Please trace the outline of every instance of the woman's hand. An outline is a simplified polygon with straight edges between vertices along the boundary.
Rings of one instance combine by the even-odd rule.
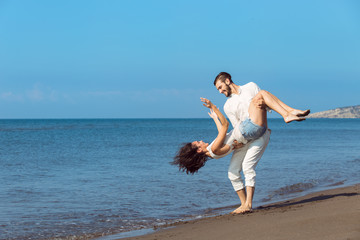
[[[218,117],[216,113],[215,113],[211,108],[209,113],[208,113],[211,118],[213,119],[217,119]]]
[[[203,103],[204,101],[204,104],[203,105],[208,108],[212,108],[214,106],[211,101],[205,98],[201,98],[203,97],[200,98]]]

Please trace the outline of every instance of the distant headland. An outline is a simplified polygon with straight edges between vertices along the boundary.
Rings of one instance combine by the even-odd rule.
[[[355,105],[357,106],[342,107],[330,110],[314,113],[309,115],[308,117],[311,118],[360,118],[360,105]]]

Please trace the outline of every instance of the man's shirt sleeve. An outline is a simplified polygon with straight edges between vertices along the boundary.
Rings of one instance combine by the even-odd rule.
[[[250,84],[253,92],[253,97],[261,90],[257,84],[253,82],[248,83]]]
[[[261,90],[259,86],[255,83],[254,82],[250,82],[253,92],[253,97]],[[267,107],[266,106],[266,110],[269,112],[271,112],[271,108]]]

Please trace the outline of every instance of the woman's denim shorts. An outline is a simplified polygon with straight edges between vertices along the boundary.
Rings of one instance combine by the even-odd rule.
[[[261,137],[265,132],[267,128],[262,126],[260,126],[251,121],[252,120],[248,118],[239,125],[239,129],[241,133],[247,141],[249,141],[257,139]]]

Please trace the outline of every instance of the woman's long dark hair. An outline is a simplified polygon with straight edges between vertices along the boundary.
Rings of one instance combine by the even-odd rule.
[[[199,170],[200,168],[204,166],[206,162],[209,158],[205,153],[198,153],[197,151],[197,147],[195,147],[190,143],[186,143],[182,145],[182,146],[179,150],[172,163],[173,165],[177,165],[179,166],[179,170],[185,172],[185,170],[187,174],[193,174]]]

